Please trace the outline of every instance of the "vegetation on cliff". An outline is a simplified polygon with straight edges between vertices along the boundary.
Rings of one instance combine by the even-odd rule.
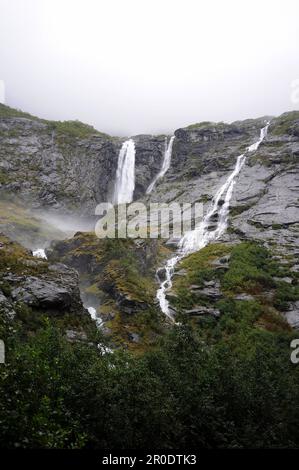
[[[111,334],[112,340],[115,345],[129,348],[137,352],[141,352],[150,347],[156,337],[164,329],[163,322],[164,318],[154,301],[156,288],[155,273],[157,268],[170,253],[161,240],[115,239],[98,239],[94,233],[85,233],[79,232],[71,239],[53,243],[48,253],[50,260],[55,261],[59,260],[77,269],[81,276],[81,285],[83,298],[92,305],[99,306],[98,310],[105,322],[105,326]]]
[[[160,240],[98,240],[93,233],[77,233],[73,238],[53,243],[48,253],[49,261],[36,259],[19,244],[0,235],[0,337],[6,340],[6,363],[0,370],[0,439],[4,447],[88,448],[269,447],[299,447],[298,417],[298,367],[290,361],[290,341],[298,335],[286,321],[291,312],[298,319],[298,271],[295,164],[297,155],[298,113],[287,113],[274,120],[270,127],[270,134],[256,154],[249,157],[235,188],[236,201],[232,201],[231,223],[224,242],[210,245],[182,260],[173,278],[173,290],[167,294],[178,323],[173,325],[162,315],[155,300],[156,287],[155,272],[173,252]],[[55,208],[74,210],[83,204],[77,185],[84,185],[84,199],[89,209],[106,194],[115,171],[119,141],[113,146],[110,140],[95,138],[93,128],[76,122],[52,123],[0,106],[3,165],[0,174],[1,191],[6,185],[10,193],[30,194],[30,201]],[[170,171],[151,197],[160,201],[210,201],[221,178],[225,178],[236,158],[257,136],[264,119],[225,124],[203,123],[176,131],[176,138]],[[0,204],[0,224],[5,233],[26,244],[31,239],[42,240],[58,237],[41,227],[39,219],[11,200]],[[137,137],[136,183],[141,194],[148,178],[148,157],[157,143],[155,138]],[[105,322],[103,331],[98,331],[83,307],[79,294],[78,276],[74,268],[80,273],[81,294],[86,305],[95,305]],[[161,151],[159,141],[154,164],[160,163]],[[25,118],[20,125],[9,118]],[[147,172],[144,182],[140,175]]]
[[[290,341],[296,336],[279,315],[280,301],[298,299],[296,273],[288,289],[283,277],[287,268],[278,264],[263,246],[251,243],[242,243],[235,246],[224,244],[211,245],[183,260],[179,269],[186,273],[175,277],[176,308],[180,311],[180,323],[152,338],[151,347],[129,351],[119,347],[111,353],[96,345],[105,342],[103,337],[91,334],[84,340],[70,341],[65,334],[65,326],[44,314],[42,322],[29,329],[25,335],[21,319],[6,328],[6,363],[0,370],[0,439],[4,447],[53,448],[123,448],[234,447],[299,447],[298,418],[298,388],[299,370],[290,360]],[[120,241],[108,250],[100,250],[106,242],[94,240],[91,250],[92,235],[78,234],[69,244],[75,244],[71,256],[85,255],[88,248],[103,263],[103,257],[111,258],[107,265],[116,276],[113,282],[121,283],[137,302],[144,301],[149,295],[140,271],[132,261],[133,245]],[[222,298],[216,302],[221,314],[219,319],[209,316],[205,320],[188,315],[182,311],[192,307],[195,299],[190,290],[202,289],[218,280]],[[0,268],[5,271],[8,262],[14,270],[19,260],[30,255],[11,250],[12,261],[5,257]],[[141,309],[127,315],[144,326],[144,316],[150,313]],[[200,301],[215,308],[214,301],[202,297]],[[70,251],[59,241],[58,246],[70,257]],[[250,297],[237,300],[235,295],[246,295]]]
[[[93,126],[83,123],[79,120],[61,121],[53,121],[39,118],[28,113],[20,110],[15,109],[0,103],[0,118],[24,118],[37,121],[46,124],[49,128],[51,130],[55,131],[59,134],[68,136],[71,138],[78,138],[82,139],[90,137],[92,135],[96,135],[107,138],[110,138],[110,136],[97,130]]]

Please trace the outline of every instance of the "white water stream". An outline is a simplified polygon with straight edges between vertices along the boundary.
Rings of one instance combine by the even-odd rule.
[[[129,139],[123,143],[119,153],[118,161],[118,165],[116,175],[115,187],[114,192],[113,203],[116,204],[130,203],[133,199],[133,195],[135,187],[135,144],[133,140]]]
[[[45,254],[45,249],[40,248],[38,249],[37,249],[32,252],[34,257],[40,258],[47,259],[46,252]]]
[[[219,239],[227,229],[229,210],[229,206],[233,191],[235,180],[245,162],[247,154],[257,150],[260,144],[268,133],[269,122],[265,127],[261,129],[259,139],[253,144],[246,148],[245,153],[239,156],[233,171],[216,193],[213,199],[212,206],[202,220],[194,230],[186,232],[180,240],[177,254],[166,262],[165,269],[165,280],[162,281],[156,295],[163,313],[173,320],[173,315],[169,307],[169,302],[166,297],[167,292],[172,288],[172,278],[176,264],[183,258],[191,253],[198,251],[209,244],[211,241],[215,241]],[[209,231],[209,227],[211,220],[217,214],[217,224],[215,230]],[[220,206],[220,201],[224,202]]]
[[[165,148],[164,157],[161,169],[150,184],[146,191],[146,194],[150,194],[152,191],[158,180],[164,177],[170,166],[171,160],[173,143],[176,136],[172,136],[167,146],[167,140],[166,138],[165,144]]]

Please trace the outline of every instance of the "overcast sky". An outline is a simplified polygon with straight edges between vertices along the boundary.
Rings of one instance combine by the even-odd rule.
[[[61,120],[78,119],[93,125],[98,129],[116,135],[168,132],[185,125],[205,120],[229,121],[268,114],[275,115],[299,107],[294,98],[294,87],[299,87],[299,0],[52,0],[0,0],[0,79],[5,81],[6,103],[44,118]]]

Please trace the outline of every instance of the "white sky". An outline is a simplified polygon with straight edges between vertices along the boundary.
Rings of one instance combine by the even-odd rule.
[[[112,134],[123,135],[171,131],[179,127],[204,120],[222,120],[229,121],[268,114],[278,114],[298,107],[292,98],[292,83],[299,78],[299,0],[15,0],[0,0],[0,77],[5,83],[7,104],[49,119],[79,119],[93,125],[98,129]]]

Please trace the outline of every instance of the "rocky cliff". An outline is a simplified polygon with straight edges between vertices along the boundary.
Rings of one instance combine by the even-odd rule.
[[[63,214],[93,215],[97,204],[111,199],[113,192],[119,150],[125,138],[112,137],[97,131],[91,127],[77,121],[59,122],[42,120],[0,104],[0,190],[2,197],[10,195],[14,198],[18,197],[30,204],[34,209],[46,209]],[[136,181],[135,198],[141,196],[160,167],[164,153],[165,137],[161,136],[156,137],[147,135],[134,136],[136,147]]]
[[[203,202],[206,211],[216,191],[234,168],[237,157],[258,139],[261,128],[270,120],[268,134],[257,151],[249,155],[235,184],[231,206],[228,230],[221,240],[221,255],[234,258],[236,247],[241,242],[244,252],[253,256],[249,243],[259,243],[266,251],[261,257],[272,257],[276,259],[279,280],[275,280],[272,265],[265,264],[261,267],[259,258],[250,260],[249,277],[253,275],[251,268],[265,270],[268,284],[260,284],[253,278],[254,290],[248,279],[237,285],[235,295],[239,295],[247,302],[258,302],[261,307],[260,325],[271,321],[278,324],[276,316],[281,314],[295,327],[299,322],[298,300],[298,230],[299,226],[298,195],[299,112],[291,112],[276,118],[265,117],[235,122],[231,124],[204,122],[176,130],[170,169],[148,197],[145,193],[148,186],[161,167],[165,148],[165,136],[138,135],[133,137],[136,149],[136,181],[134,199],[149,202]],[[75,216],[92,215],[97,203],[111,199],[113,190],[119,150],[124,139],[104,135],[79,122],[52,122],[39,119],[1,105],[0,111],[0,224],[3,232],[30,248],[30,240],[35,238],[35,244],[62,237],[56,227],[41,231],[41,223],[24,210],[40,209]],[[52,243],[49,255],[53,264],[61,261],[80,272],[81,295],[98,309],[117,344],[145,342],[148,346],[161,327],[161,320],[155,298],[156,283],[155,271],[171,253],[163,241],[150,240],[144,241],[99,241],[91,234],[78,233],[73,239]],[[226,309],[215,304],[232,298],[233,288],[227,290],[224,278],[224,265],[208,267],[204,254],[188,259],[177,267],[178,276],[169,299],[178,313],[183,315],[189,311],[190,316],[218,318]],[[15,288],[26,292],[25,298],[36,298],[31,288],[38,283],[37,290],[43,290],[44,278],[31,283],[30,273]],[[55,276],[68,278],[69,274],[58,267]],[[194,266],[192,259],[198,260],[197,273],[193,275]],[[218,261],[213,254],[209,262]],[[199,274],[207,269],[211,275]],[[226,271],[232,269],[228,260]],[[9,302],[19,300],[11,296]],[[20,199],[25,206],[20,210]],[[64,305],[65,312],[71,306]]]
[[[31,332],[42,326],[46,317],[51,319],[62,327],[64,331],[72,331],[68,328],[74,328],[81,332],[91,324],[87,310],[83,307],[80,295],[78,274],[76,270],[61,263],[50,263],[43,259],[33,257],[31,252],[4,235],[0,233],[0,327],[1,333],[6,332],[16,327],[15,322],[21,322],[24,330]]]
[[[258,151],[248,157],[235,186],[231,205],[229,237],[254,238],[265,240],[278,246],[284,245],[297,254],[299,213],[298,201],[299,112],[292,112],[272,119],[267,136],[259,147]],[[246,147],[258,139],[260,129],[269,118],[264,118],[228,124],[203,123],[176,131],[171,168],[157,187],[151,196],[151,200],[169,202],[174,200],[181,202],[209,201],[235,165],[237,156],[244,152]]]

